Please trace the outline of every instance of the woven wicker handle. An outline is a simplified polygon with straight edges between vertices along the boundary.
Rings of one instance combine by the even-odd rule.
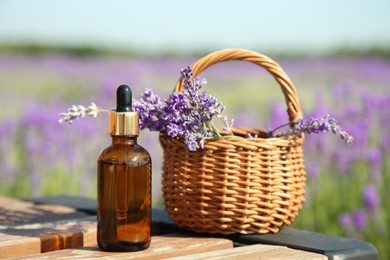
[[[287,75],[283,70],[280,65],[268,57],[253,51],[242,49],[226,49],[211,53],[198,60],[191,66],[195,77],[212,65],[221,62],[231,60],[240,60],[252,62],[266,69],[270,73],[272,74],[279,84],[285,96],[289,118],[290,122],[302,117],[302,112],[300,106],[297,92],[293,84]],[[181,92],[183,88],[183,82],[181,78],[176,86],[174,91]]]

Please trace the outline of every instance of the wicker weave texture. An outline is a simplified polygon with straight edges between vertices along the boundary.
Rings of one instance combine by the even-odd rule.
[[[298,214],[304,200],[304,193],[306,178],[302,149],[304,137],[300,136],[267,138],[267,134],[261,130],[245,128],[237,128],[232,131],[238,136],[257,135],[257,138],[230,138],[207,140],[203,149],[192,152],[186,148],[182,139],[168,137],[165,133],[161,133],[160,140],[164,153],[162,188],[165,207],[171,218],[179,226],[198,232],[225,234],[231,234],[238,233],[245,234],[277,232],[285,225],[289,225]],[[194,77],[213,64],[227,60],[244,60],[253,62],[268,70],[279,83],[286,99],[288,115],[292,120],[302,115],[298,100],[297,93],[293,84],[278,64],[267,57],[252,51],[240,49],[228,49],[212,53],[193,64]],[[175,86],[175,91],[182,91],[182,81]]]

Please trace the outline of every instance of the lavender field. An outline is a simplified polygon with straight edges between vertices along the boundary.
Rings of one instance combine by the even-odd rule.
[[[88,118],[75,121],[72,125],[58,124],[59,114],[74,104],[88,105],[92,102],[109,109],[115,105],[115,89],[120,84],[130,84],[136,97],[147,87],[152,87],[155,92],[165,97],[171,92],[180,74],[180,69],[194,62],[196,58],[135,59],[112,57],[79,57],[56,54],[32,55],[27,56],[6,54],[0,54],[0,195],[16,197],[46,196],[60,194],[76,194],[96,198],[96,162],[98,155],[110,142],[107,130],[108,115],[103,115],[96,119]],[[331,115],[338,119],[342,127],[355,137],[355,143],[348,147],[337,137],[330,134],[306,135],[304,151],[308,177],[306,203],[292,227],[361,239],[375,244],[384,260],[390,257],[388,242],[390,235],[390,204],[386,201],[390,194],[390,164],[387,159],[390,153],[390,60],[366,57],[362,58],[307,58],[278,60],[297,88],[305,117]],[[254,65],[240,62],[229,62],[214,66],[202,75],[207,81],[206,90],[225,104],[229,118],[235,118],[235,126],[263,128],[271,128],[287,121],[286,109],[282,93],[274,79],[263,70]],[[160,188],[162,152],[158,142],[158,134],[147,131],[142,132],[138,142],[151,153],[153,160],[153,193],[154,205],[162,205]]]

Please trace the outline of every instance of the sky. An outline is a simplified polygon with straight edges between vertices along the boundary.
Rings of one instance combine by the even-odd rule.
[[[235,47],[285,51],[300,50],[311,52],[321,52],[337,47],[367,48],[374,45],[390,45],[390,0],[341,0],[275,0],[271,1],[251,0],[199,0],[195,1],[173,0],[156,1],[148,0],[128,1],[122,0],[32,0],[0,0],[0,44],[40,43],[70,45],[86,45],[157,52],[164,50],[192,51],[196,50]]]

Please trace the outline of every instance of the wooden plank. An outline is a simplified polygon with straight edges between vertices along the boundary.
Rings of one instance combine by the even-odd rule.
[[[165,258],[165,260],[203,260],[207,259],[220,260],[247,260],[268,259],[272,260],[281,259],[292,259],[323,260],[328,259],[326,256],[309,252],[287,248],[282,246],[262,245],[251,245],[249,246],[245,246],[222,250],[215,251],[196,254],[184,256],[175,257],[171,258]]]
[[[44,252],[67,248],[74,248],[96,244],[96,216],[91,216],[85,213],[79,212],[72,208],[64,206],[55,205],[37,204],[16,199],[8,198],[0,196],[0,258],[4,258]]]
[[[97,258],[114,259],[161,259],[176,256],[182,256],[225,249],[234,247],[231,240],[218,238],[185,237],[178,235],[170,235],[168,236],[153,236],[150,247],[146,250],[134,252],[109,252],[101,251],[97,246],[89,247],[85,247],[77,249],[70,249],[62,250],[40,254],[26,256],[15,258],[16,259],[86,259],[84,258],[93,259]]]
[[[61,220],[53,222],[43,223],[32,223],[32,224],[0,226],[0,258],[4,258],[39,253],[62,249],[72,248],[76,248],[84,246],[96,245],[96,216],[91,216],[77,219],[65,220]]]
[[[371,244],[367,242],[359,240],[343,237],[307,231],[292,228],[288,227],[284,227],[281,231],[277,233],[244,235],[236,235],[231,238],[237,243],[242,245],[263,244],[270,244],[284,246],[310,252],[318,252],[332,258],[355,258],[359,256],[366,259],[379,259],[378,250]],[[38,201],[42,203],[67,205],[87,212],[91,214],[96,214],[96,199],[74,196],[61,195],[55,197],[33,198],[32,201]],[[179,232],[194,235],[194,233],[178,228],[172,220],[168,216],[167,212],[160,208],[152,208],[153,233],[156,235],[175,233]]]

